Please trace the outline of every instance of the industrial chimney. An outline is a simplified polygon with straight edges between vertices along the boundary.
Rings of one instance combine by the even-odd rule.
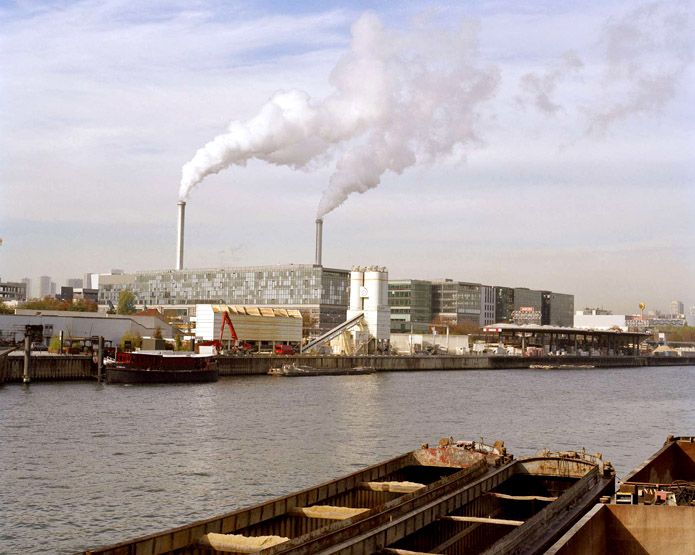
[[[320,219],[316,219],[316,241],[315,262],[315,266],[322,266],[322,230],[323,220],[319,218]]]
[[[177,203],[178,209],[178,218],[177,241],[177,247],[176,270],[183,270],[184,248],[184,235],[185,213],[186,201],[180,201]]]

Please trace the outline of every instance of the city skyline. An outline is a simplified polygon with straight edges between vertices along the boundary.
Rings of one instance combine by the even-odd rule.
[[[220,7],[204,2],[190,8],[169,2],[142,7],[112,2],[84,2],[62,6],[37,4],[2,7],[2,145],[0,172],[2,196],[11,200],[0,205],[0,276],[7,281],[49,274],[58,283],[89,271],[105,273],[115,266],[129,271],[174,268],[176,203],[181,168],[205,142],[224,132],[231,120],[248,121],[277,90],[299,89],[320,100],[331,93],[329,74],[349,48],[351,26],[371,8],[386,29],[408,34],[421,23],[437,30],[464,21],[461,32],[480,45],[472,64],[498,76],[496,88],[475,112],[475,140],[449,155],[384,176],[380,187],[352,197],[325,218],[324,265],[346,269],[355,264],[377,263],[388,267],[392,278],[435,279],[440,278],[574,293],[577,306],[605,306],[616,312],[634,311],[638,301],[665,312],[674,298],[694,305],[695,245],[693,166],[690,154],[693,127],[690,4],[580,3],[557,7],[539,3],[473,3],[462,8],[402,3],[399,7],[298,4],[289,11],[274,3]],[[210,177],[191,194],[187,211],[186,268],[311,262],[315,211],[336,160],[299,171],[255,161]],[[625,35],[640,38],[626,46]]]

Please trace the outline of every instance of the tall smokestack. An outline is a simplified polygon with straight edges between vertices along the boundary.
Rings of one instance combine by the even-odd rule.
[[[320,219],[316,219],[316,241],[315,264],[317,266],[322,266],[322,230],[323,220],[319,218]]]
[[[177,203],[178,209],[178,219],[177,242],[177,249],[176,270],[183,270],[184,250],[184,235],[185,213],[186,201],[180,201]]]

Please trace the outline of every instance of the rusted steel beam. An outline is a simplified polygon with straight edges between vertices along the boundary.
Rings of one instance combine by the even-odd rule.
[[[520,526],[524,524],[524,521],[483,517],[463,516],[448,516],[439,517],[439,520],[456,522],[469,523],[494,524],[497,525]]]
[[[380,553],[384,555],[441,555],[441,554],[430,552],[424,552],[407,550],[394,548],[384,548]]]
[[[550,497],[530,495],[526,496],[518,496],[506,494],[495,492],[488,492],[487,495],[495,497],[501,499],[519,501],[538,501],[551,502],[556,501],[559,497]]]

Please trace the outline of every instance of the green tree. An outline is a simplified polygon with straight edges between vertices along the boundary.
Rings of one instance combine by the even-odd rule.
[[[14,309],[2,302],[0,302],[0,314],[14,314]]]
[[[55,298],[47,297],[41,299],[35,299],[22,303],[20,303],[19,308],[38,310],[49,310],[62,311],[69,310],[70,304],[69,302]]]
[[[134,314],[136,311],[135,302],[136,304],[136,298],[133,292],[127,289],[120,292],[119,295],[116,312],[119,314],[125,315]]]
[[[51,352],[57,353],[61,352],[60,336],[53,336],[50,340],[48,350]]]
[[[69,311],[90,312],[98,312],[98,305],[93,301],[85,299],[78,299],[72,302],[68,308]]]
[[[139,334],[128,331],[124,333],[121,339],[120,346],[123,350],[125,347],[125,343],[130,342],[132,349],[141,347],[142,343],[142,338]]]

